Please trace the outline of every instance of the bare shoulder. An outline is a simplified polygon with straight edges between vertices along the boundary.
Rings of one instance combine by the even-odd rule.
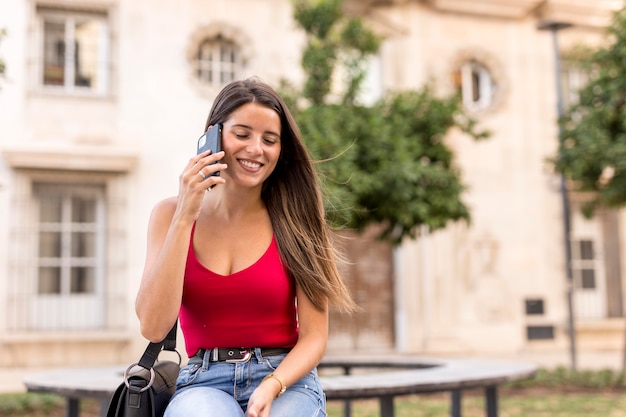
[[[177,203],[177,197],[173,196],[160,201],[153,207],[151,215],[152,221],[163,222],[169,223],[173,216],[176,209]]]

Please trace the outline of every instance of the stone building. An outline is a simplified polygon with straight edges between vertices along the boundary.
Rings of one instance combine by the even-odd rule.
[[[227,80],[255,75],[275,85],[284,77],[297,84],[304,78],[299,64],[304,37],[294,24],[290,0],[21,0],[0,2],[0,26],[8,30],[0,45],[0,57],[8,66],[0,87],[0,334],[0,369],[127,363],[144,347],[133,307],[143,265],[147,222],[152,206],[163,197],[177,193],[179,173],[193,153],[214,95]],[[563,234],[563,213],[558,179],[545,160],[557,150],[555,59],[551,34],[537,28],[544,21],[570,22],[573,26],[558,32],[561,56],[579,44],[596,45],[606,41],[604,30],[621,1],[552,0],[346,0],[346,12],[360,15],[385,39],[378,56],[372,59],[367,92],[373,99],[388,90],[418,89],[431,80],[442,95],[461,91],[465,106],[493,136],[479,143],[453,131],[447,139],[454,150],[468,190],[464,198],[471,209],[472,224],[454,224],[438,233],[421,230],[421,237],[394,249],[365,237],[353,238],[345,250],[355,262],[346,271],[363,311],[352,318],[334,316],[329,351],[391,351],[434,354],[513,354],[537,350],[568,354],[568,313]],[[623,349],[625,266],[620,262],[625,225],[623,212],[606,211],[587,221],[577,213],[578,196],[572,196],[572,255],[574,314],[579,349],[591,351]],[[560,75],[567,94],[572,96],[584,75],[564,64]]]

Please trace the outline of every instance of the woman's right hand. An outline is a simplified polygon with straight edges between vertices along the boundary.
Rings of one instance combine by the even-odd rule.
[[[179,177],[179,191],[177,209],[177,213],[182,216],[189,215],[192,221],[196,221],[200,213],[205,192],[210,190],[216,185],[225,183],[225,179],[220,176],[213,176],[214,172],[226,170],[228,165],[218,162],[225,156],[223,151],[213,154],[208,150],[190,159],[186,167]]]

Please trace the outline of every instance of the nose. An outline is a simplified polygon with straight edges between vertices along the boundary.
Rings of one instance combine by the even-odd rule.
[[[253,135],[248,142],[246,147],[246,151],[251,154],[256,155],[258,155],[262,153],[262,137],[259,135]]]

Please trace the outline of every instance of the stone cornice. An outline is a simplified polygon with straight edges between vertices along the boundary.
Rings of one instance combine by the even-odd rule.
[[[9,167],[27,169],[46,169],[79,171],[130,172],[136,165],[139,158],[137,152],[131,150],[89,146],[62,146],[50,147],[31,147],[5,148],[0,152]]]
[[[492,17],[517,19],[526,17],[530,14],[545,1],[543,0],[425,0],[425,2],[437,10],[449,12],[488,16]]]
[[[576,26],[580,26],[602,28],[610,25],[613,12],[626,4],[624,0],[597,0],[593,1],[585,0],[549,0],[540,5],[536,11],[537,18],[541,20],[560,22],[566,22]]]
[[[391,7],[409,4],[424,4],[436,11],[447,13],[454,13],[505,19],[520,19],[531,17],[540,20],[563,21],[579,26],[592,27],[605,27],[610,24],[612,12],[626,5],[626,0],[346,0],[346,6],[353,10],[358,10],[362,13],[377,7]]]

